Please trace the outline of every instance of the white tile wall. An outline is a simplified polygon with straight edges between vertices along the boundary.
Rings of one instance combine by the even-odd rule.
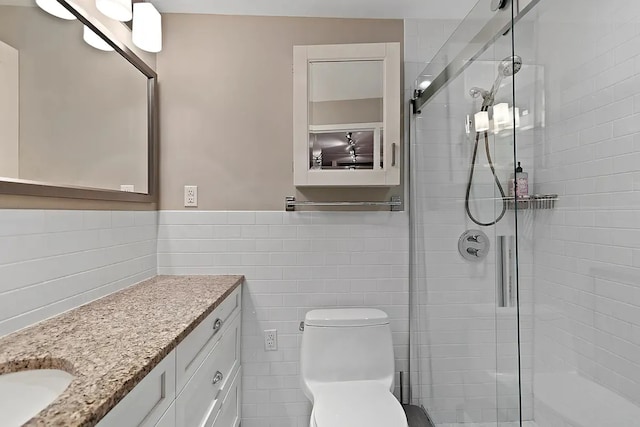
[[[384,310],[390,315],[396,358],[396,371],[408,369],[408,215],[403,212],[215,212],[161,211],[159,216],[158,247],[158,269],[160,274],[244,274],[246,278],[243,300],[243,415],[242,426],[247,427],[289,426],[308,427],[311,406],[299,388],[299,348],[301,336],[298,327],[308,310],[321,307],[348,306],[373,306]],[[263,333],[264,329],[277,329],[279,350],[274,352],[264,352]]]
[[[156,275],[156,242],[157,212],[109,211],[8,210],[0,210],[0,336],[60,313],[148,278]]]
[[[541,82],[536,89],[545,93],[547,126],[535,132],[535,192],[560,194],[557,210],[536,213],[533,223],[535,316],[535,373],[574,372],[615,392],[640,406],[640,266],[638,249],[640,244],[640,117],[638,108],[640,96],[640,5],[637,1],[615,0],[603,3],[593,0],[566,0],[562,2],[540,2],[530,36],[519,37],[518,27],[515,33],[518,45],[536,55],[524,59],[544,66],[544,86]],[[549,414],[540,412],[543,405],[537,405],[536,420],[552,419]],[[592,407],[601,403],[584,395],[585,404]]]

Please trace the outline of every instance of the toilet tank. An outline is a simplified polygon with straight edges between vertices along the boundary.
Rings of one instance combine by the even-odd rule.
[[[392,391],[394,382],[394,359],[392,338],[388,317],[382,310],[366,308],[354,308],[350,309],[333,309],[311,310],[305,317],[305,326],[302,339],[300,366],[301,384],[306,395],[313,401],[313,385],[321,383],[343,381],[375,380],[380,382]]]

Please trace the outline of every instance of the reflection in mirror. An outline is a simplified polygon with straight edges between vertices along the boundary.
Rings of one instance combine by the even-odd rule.
[[[309,67],[309,164],[310,170],[323,169],[378,169],[383,167],[382,132],[383,117],[384,65],[383,61],[335,61],[331,62],[310,62]]]
[[[70,21],[57,18],[36,7],[35,2],[13,2],[24,6],[0,6],[0,175],[1,179],[20,182],[35,181],[57,186],[83,187],[148,193],[148,127],[147,92],[148,78],[95,34],[77,20]],[[90,46],[89,41],[95,46],[101,41],[100,49]]]

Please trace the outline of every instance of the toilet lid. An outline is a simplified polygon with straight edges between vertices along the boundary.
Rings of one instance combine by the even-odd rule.
[[[407,427],[407,420],[401,405],[389,390],[379,383],[365,382],[346,382],[322,386],[315,397],[313,412],[315,424],[319,427]]]

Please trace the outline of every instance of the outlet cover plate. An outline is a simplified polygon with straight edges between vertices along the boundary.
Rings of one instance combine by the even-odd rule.
[[[272,329],[268,330],[264,330],[264,335],[265,351],[276,351],[277,349],[277,330],[275,329]]]
[[[198,207],[198,187],[193,185],[184,185],[184,207]]]

